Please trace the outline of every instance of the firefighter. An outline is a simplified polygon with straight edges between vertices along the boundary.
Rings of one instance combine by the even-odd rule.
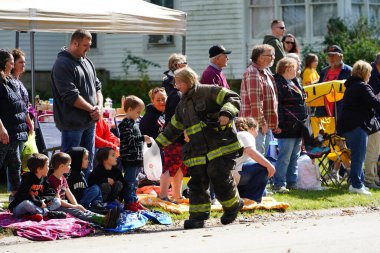
[[[172,143],[183,133],[188,137],[188,141],[182,148],[182,157],[184,164],[188,167],[191,178],[188,184],[190,191],[190,214],[189,219],[184,222],[184,229],[200,228],[204,227],[204,221],[210,217],[211,206],[209,188],[210,180],[214,187],[217,198],[222,205],[224,212],[221,218],[221,223],[225,225],[234,221],[245,202],[240,199],[231,171],[235,163],[233,159],[243,150],[232,127],[232,121],[239,111],[240,105],[240,96],[234,92],[219,86],[199,84],[197,75],[189,66],[175,71],[174,75],[176,88],[182,92],[182,97],[170,122],[165,129],[156,139],[158,146],[164,147]]]

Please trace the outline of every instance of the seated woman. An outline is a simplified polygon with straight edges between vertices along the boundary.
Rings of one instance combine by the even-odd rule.
[[[244,118],[240,117],[236,120],[235,124],[238,131],[237,138],[244,148],[244,152],[242,156],[236,159],[236,163],[235,168],[232,172],[241,197],[250,199],[260,203],[266,187],[269,178],[273,176],[275,172],[275,168],[261,153],[256,150],[255,138],[258,133],[258,126],[256,121],[250,117]]]

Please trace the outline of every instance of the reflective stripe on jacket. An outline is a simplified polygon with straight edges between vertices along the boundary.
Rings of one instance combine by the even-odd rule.
[[[227,155],[236,156],[238,151],[242,148],[237,139],[236,134],[232,129],[231,124],[225,127],[220,127],[218,123],[218,119],[220,115],[228,116],[232,119],[236,116],[240,108],[240,96],[233,91],[217,86],[197,84],[183,95],[170,122],[165,129],[156,139],[157,144],[162,147],[166,146],[172,143],[185,131],[191,140],[182,147],[182,158],[185,165],[189,167],[205,164],[209,161],[221,156]]]

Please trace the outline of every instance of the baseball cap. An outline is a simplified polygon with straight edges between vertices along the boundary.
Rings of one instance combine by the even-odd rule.
[[[209,58],[211,58],[218,55],[222,53],[227,54],[231,54],[232,51],[230,51],[226,50],[224,46],[222,45],[216,45],[212,46],[209,50]]]
[[[337,45],[333,45],[328,47],[327,54],[335,54],[339,53],[342,54],[342,50],[341,47],[340,47]]]

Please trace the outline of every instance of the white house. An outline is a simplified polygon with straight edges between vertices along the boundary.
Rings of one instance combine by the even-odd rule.
[[[188,58],[189,65],[200,74],[208,63],[208,49],[214,44],[222,44],[232,52],[228,66],[224,71],[228,79],[240,79],[249,61],[250,49],[256,44],[260,44],[264,36],[270,33],[270,24],[273,19],[281,19],[285,21],[287,31],[295,35],[302,44],[310,44],[317,45],[322,41],[328,19],[332,17],[340,17],[350,22],[354,21],[360,16],[365,16],[375,21],[380,17],[380,0],[201,0],[151,0],[151,2],[187,12],[188,16],[186,42],[186,54]],[[161,65],[161,68],[149,68],[149,75],[151,80],[160,80],[163,72],[167,69],[167,58],[172,52],[182,52],[182,38],[177,36],[121,35],[111,34],[97,34],[95,39],[96,45],[88,54],[98,68],[108,71],[112,79],[126,79],[121,63],[125,59],[127,50],[135,55]],[[60,48],[69,42],[70,34],[52,33],[35,33],[35,68],[37,73],[42,72],[48,75]],[[14,31],[0,31],[0,48],[11,48],[15,47],[16,36]],[[29,33],[20,33],[20,47],[29,55]],[[132,70],[128,79],[137,79],[138,73]],[[31,69],[28,61],[27,69]]]

